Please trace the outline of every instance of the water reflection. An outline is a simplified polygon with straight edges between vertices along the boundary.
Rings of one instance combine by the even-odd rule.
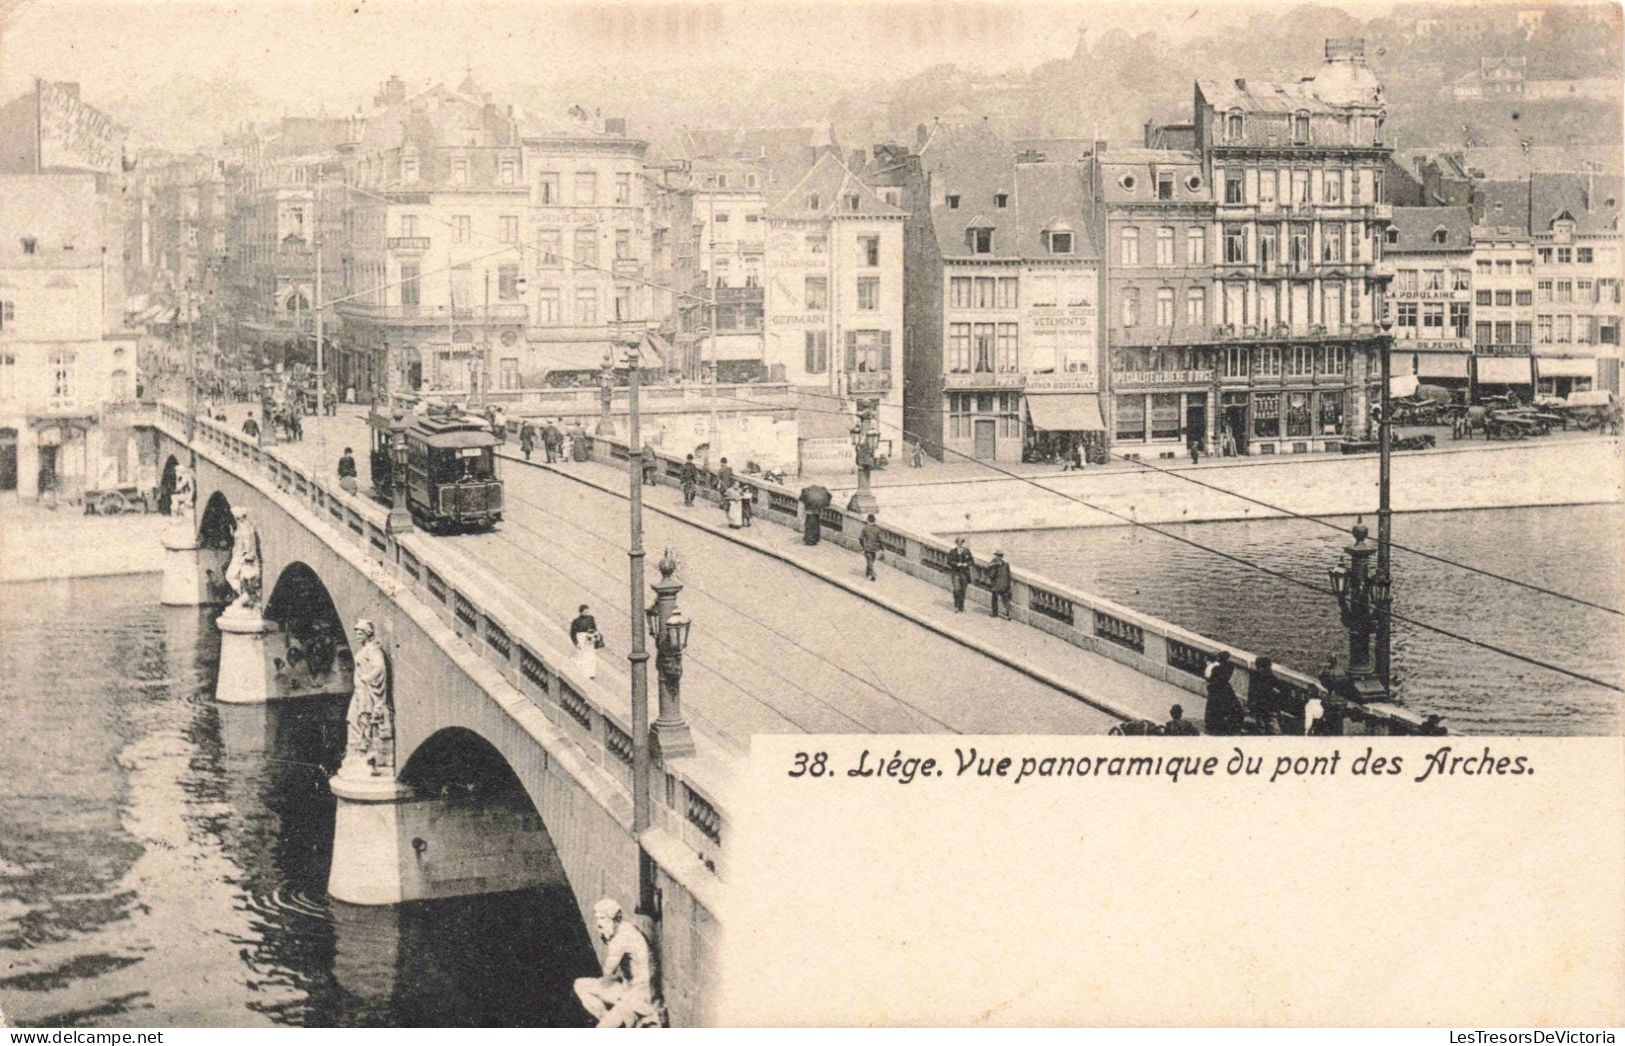
[[[325,781],[343,755],[343,699],[313,699],[268,706],[223,706],[211,700],[218,639],[205,611],[158,607],[156,577],[7,585],[0,595],[0,716],[27,729],[29,744],[0,746],[0,780],[27,783],[0,796],[0,995],[14,1024],[469,1026],[581,1025],[568,984],[597,965],[574,901],[563,887],[377,909],[334,904],[325,896],[335,805]]]
[[[1014,562],[1300,670],[1317,671],[1331,652],[1345,649],[1337,606],[1327,590],[1327,573],[1350,538],[1308,521],[1265,520],[1166,527],[1173,533],[1306,582],[1322,591],[1315,592],[1143,529],[1122,527],[1005,534],[981,539],[999,542]],[[1395,622],[1393,668],[1405,702],[1419,711],[1442,714],[1452,729],[1464,732],[1565,735],[1618,733],[1621,728],[1619,693],[1497,655],[1403,622]],[[1618,535],[1625,529],[1625,506],[1598,506],[1407,514],[1395,518],[1395,540],[1413,547],[1607,606],[1625,607],[1625,560]],[[1625,653],[1619,617],[1396,550],[1393,562],[1396,610],[1409,617],[1616,683],[1625,678]]]

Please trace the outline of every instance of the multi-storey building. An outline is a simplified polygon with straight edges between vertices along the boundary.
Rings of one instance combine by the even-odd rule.
[[[986,129],[939,124],[912,159],[889,156],[888,165],[904,171],[898,199],[910,214],[908,243],[909,333],[905,403],[908,430],[930,453],[944,458],[1004,461],[1067,456],[1081,441],[1103,445],[1105,424],[1101,409],[1101,273],[1087,171],[1075,161],[1049,162],[1032,150],[1018,155],[1006,141]]]
[[[1534,292],[1533,257],[1526,226],[1480,224],[1472,229],[1473,356],[1474,400],[1479,386],[1487,382],[1492,393],[1504,376],[1527,390],[1527,379],[1520,376],[1527,371],[1532,350],[1534,315]]]
[[[1125,456],[1175,456],[1193,441],[1214,442],[1227,403],[1217,384],[1213,348],[1216,342],[1213,302],[1213,195],[1199,154],[1173,149],[1097,147],[1094,157],[1100,195],[1106,206],[1106,270],[1108,275],[1109,415],[1112,450]],[[1245,393],[1231,393],[1230,413],[1237,431],[1245,429]]]
[[[96,174],[0,174],[0,318],[0,497],[60,496],[73,499],[94,488],[140,483],[141,457],[130,425],[119,423],[117,405],[134,398],[138,380],[136,335],[121,328],[120,267],[108,259],[109,232],[122,233],[107,213],[117,205],[98,190]]]
[[[656,324],[660,338],[674,350],[664,361],[668,371],[683,373],[694,335],[683,330],[682,317],[703,298],[699,257],[700,230],[694,219],[694,193],[688,165],[683,161],[645,162],[643,179],[648,210],[649,238],[650,323]]]
[[[1215,200],[1213,321],[1221,328],[1215,355],[1221,399],[1220,445],[1226,432],[1243,453],[1290,453],[1328,449],[1366,428],[1366,372],[1379,347],[1387,272],[1380,264],[1391,207],[1385,201],[1383,176],[1392,153],[1384,138],[1384,91],[1364,62],[1362,40],[1329,40],[1319,74],[1291,83],[1201,80],[1196,84],[1196,142]]]
[[[826,153],[767,210],[765,328],[770,369],[809,394],[810,408],[825,412],[842,410],[847,399],[877,401],[881,441],[900,449],[903,424],[904,312],[904,211],[886,202],[835,153]]]
[[[408,98],[398,78],[384,84],[375,115],[354,121],[351,141],[341,148],[349,206],[343,220],[347,250],[341,262],[346,299],[338,307],[347,344],[348,382],[362,399],[401,389],[435,388],[469,390],[578,383],[597,370],[625,325],[651,322],[646,274],[651,240],[642,174],[645,143],[627,137],[621,120],[591,123],[578,108],[567,121],[521,120],[511,107],[502,111],[467,81],[456,92],[439,85]],[[664,363],[652,352],[644,360],[652,368]]]
[[[1572,174],[1536,174],[1531,179],[1529,189],[1530,233],[1534,255],[1535,303],[1534,373],[1527,378],[1540,391],[1559,396],[1596,387],[1619,391],[1622,254],[1620,232],[1621,178]]]
[[[1474,284],[1474,246],[1468,207],[1395,207],[1386,235],[1384,256],[1393,273],[1388,295],[1394,341],[1393,374],[1413,374],[1424,383],[1457,390],[1464,402],[1468,396],[1471,376],[1474,290],[1484,295],[1487,285]],[[1509,308],[1513,305],[1514,295],[1506,288],[1501,292]]]

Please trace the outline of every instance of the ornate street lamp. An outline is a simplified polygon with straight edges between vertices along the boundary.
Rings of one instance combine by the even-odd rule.
[[[1372,659],[1371,640],[1389,598],[1387,576],[1373,572],[1372,561],[1378,550],[1368,539],[1370,531],[1361,523],[1357,523],[1351,530],[1355,543],[1345,550],[1345,559],[1328,571],[1333,593],[1339,604],[1342,623],[1348,635],[1348,677],[1360,699],[1368,702],[1388,699],[1388,688],[1380,678]]]
[[[695,747],[691,732],[682,715],[680,700],[680,684],[682,673],[682,657],[689,639],[691,622],[677,607],[677,597],[684,586],[673,578],[679,565],[668,548],[657,565],[662,578],[652,586],[656,593],[656,601],[645,610],[649,633],[656,643],[656,666],[659,679],[659,712],[652,729],[654,745],[661,758],[693,754]]]
[[[878,427],[876,421],[878,400],[859,400],[859,421],[851,430],[851,438],[854,446],[858,477],[858,486],[847,505],[848,510],[864,515],[878,511],[878,502],[871,489],[871,473],[875,463],[878,444]]]
[[[601,411],[595,431],[597,436],[614,437],[615,430],[611,417],[611,411],[614,383],[614,373],[613,358],[611,352],[607,352],[601,367],[599,378]]]
[[[1390,652],[1391,634],[1391,568],[1390,561],[1392,524],[1391,497],[1392,408],[1391,399],[1391,365],[1394,343],[1392,318],[1386,314],[1382,321],[1379,453],[1379,491],[1377,561],[1376,572],[1384,595],[1376,607],[1376,674],[1385,693],[1391,692]]]
[[[391,466],[391,506],[386,525],[389,533],[396,534],[411,531],[414,527],[406,499],[408,453],[407,438],[408,424],[403,414],[398,411],[392,415],[391,426],[390,458]]]

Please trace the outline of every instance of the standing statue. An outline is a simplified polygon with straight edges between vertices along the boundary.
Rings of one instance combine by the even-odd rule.
[[[247,510],[237,508],[234,512],[235,524],[232,553],[225,577],[236,597],[226,611],[258,609],[260,600],[262,563],[260,539],[257,530],[249,520]]]
[[[354,690],[347,716],[348,729],[346,758],[340,773],[349,776],[357,776],[364,764],[373,776],[392,774],[394,767],[393,707],[389,690],[389,670],[385,653],[376,638],[373,622],[361,618],[354,626],[356,649],[353,656],[354,670]]]
[[[178,464],[174,473],[174,486],[170,499],[170,515],[184,519],[189,525],[195,501],[196,489],[190,470],[185,464]]]

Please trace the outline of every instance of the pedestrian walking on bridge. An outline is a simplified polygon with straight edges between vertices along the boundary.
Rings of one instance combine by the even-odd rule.
[[[963,612],[968,588],[970,584],[974,567],[974,557],[967,545],[965,537],[956,537],[955,546],[949,553],[947,559],[950,574],[955,612]]]
[[[353,494],[357,492],[358,485],[357,478],[357,467],[352,448],[345,447],[337,465],[337,473],[341,488],[347,492]]]
[[[1241,734],[1245,716],[1244,709],[1231,684],[1234,668],[1228,651],[1221,651],[1205,671],[1207,700],[1204,726],[1207,734],[1214,736],[1235,736]]]
[[[990,579],[991,615],[996,618],[1001,616],[1008,621],[1011,617],[1011,595],[1013,586],[1010,566],[1005,560],[1003,550],[996,550],[989,569]],[[1005,612],[1001,615],[1000,610],[1001,602]]]
[[[860,533],[860,545],[865,561],[865,578],[876,581],[875,564],[882,547],[880,529],[876,522],[876,516],[872,513],[867,515],[866,522]]]
[[[680,477],[681,486],[685,507],[693,505],[699,479],[699,472],[691,453],[686,458]]]

